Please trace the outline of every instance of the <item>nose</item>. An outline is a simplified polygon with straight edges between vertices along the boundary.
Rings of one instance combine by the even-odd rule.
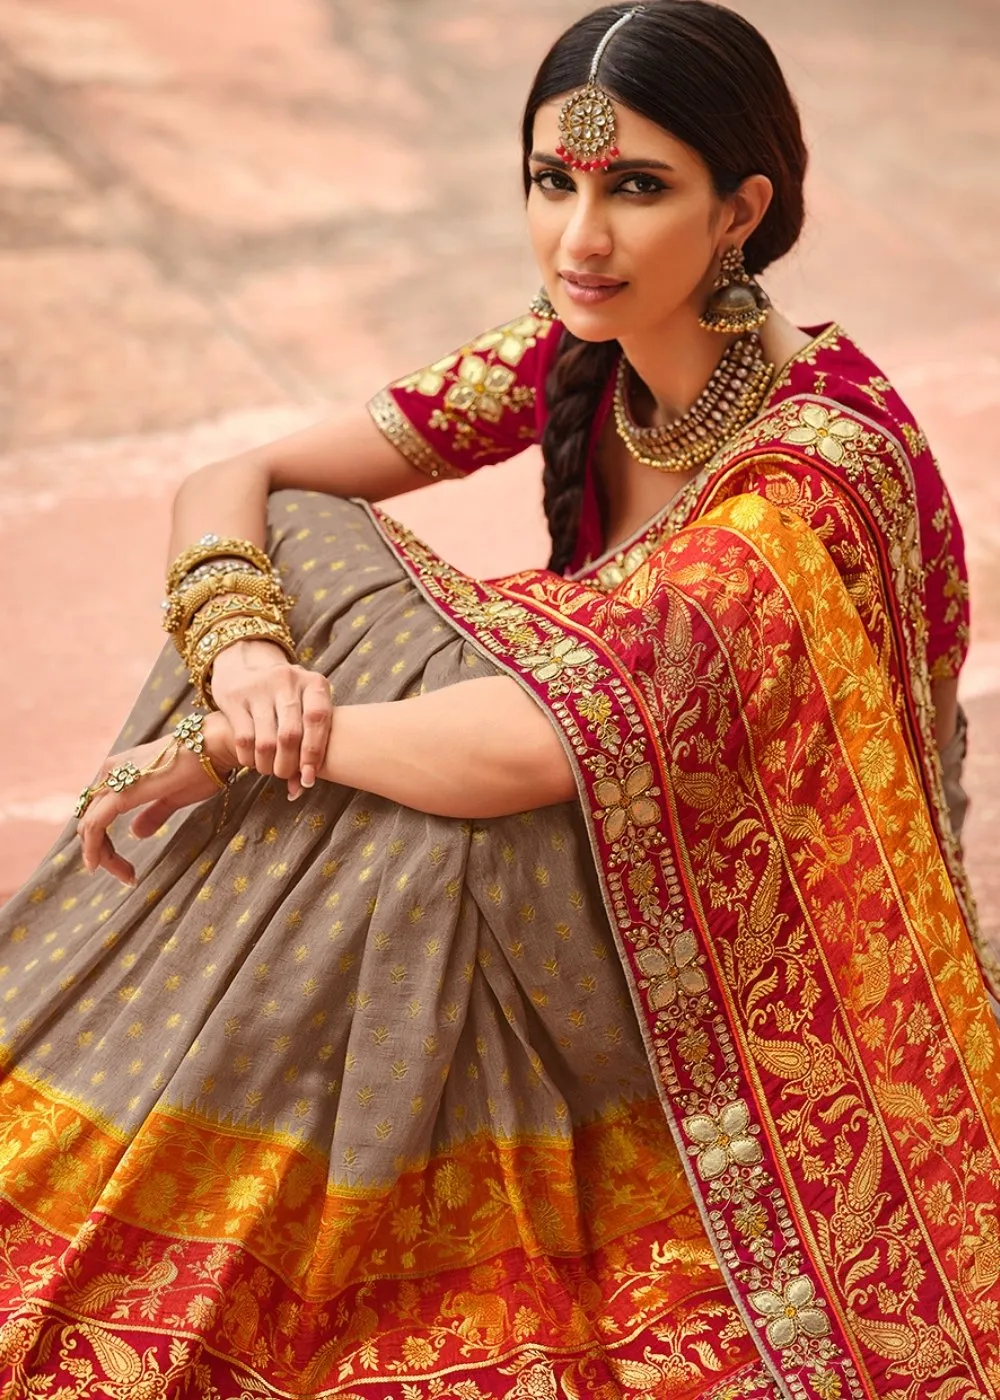
[[[591,187],[591,181],[597,178],[580,175],[577,195],[569,205],[569,218],[564,230],[562,241],[563,252],[572,264],[579,267],[591,259],[607,258],[614,249],[607,206],[600,189]]]

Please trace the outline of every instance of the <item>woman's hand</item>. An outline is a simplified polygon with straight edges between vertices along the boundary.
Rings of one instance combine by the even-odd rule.
[[[328,680],[318,673],[290,663],[282,650],[271,642],[252,640],[235,643],[220,653],[213,664],[211,683],[213,700],[232,727],[237,763],[288,781],[290,799],[313,786],[328,745],[333,711]]]
[[[108,787],[93,797],[78,823],[84,865],[91,874],[101,867],[128,886],[136,883],[134,867],[116,852],[107,831],[113,821],[122,814],[139,808],[130,826],[131,835],[141,839],[152,835],[172,813],[217,794],[220,789],[191,749],[180,744],[169,763],[119,791]],[[221,779],[237,765],[230,723],[222,714],[210,714],[203,719],[204,752]],[[141,771],[172,746],[170,739],[160,739],[108,757],[92,787],[106,779],[114,769],[131,762]]]

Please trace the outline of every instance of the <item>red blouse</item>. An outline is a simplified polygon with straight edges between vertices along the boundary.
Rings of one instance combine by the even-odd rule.
[[[505,461],[541,440],[547,416],[545,383],[557,353],[563,325],[528,314],[481,336],[454,353],[382,390],[368,405],[375,423],[407,460],[433,478],[465,476],[479,468]],[[813,341],[789,361],[767,401],[767,408],[797,394],[819,394],[875,421],[901,439],[913,468],[925,578],[929,670],[935,680],[956,676],[967,654],[969,630],[968,584],[961,527],[937,464],[914,418],[874,363],[835,325],[806,329]],[[577,574],[605,552],[593,452],[610,411],[614,379],[612,373],[594,420],[579,532],[568,574]]]

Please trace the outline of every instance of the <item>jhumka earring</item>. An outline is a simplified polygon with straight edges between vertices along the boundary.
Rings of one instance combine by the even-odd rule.
[[[771,309],[771,302],[763,288],[747,273],[741,248],[732,245],[723,255],[719,272],[704,312],[698,323],[705,329],[725,334],[742,334],[758,330],[764,325]]]
[[[622,27],[645,9],[642,5],[634,7],[612,24],[596,50],[586,85],[567,100],[560,111],[559,124],[561,142],[556,149],[556,154],[573,168],[583,171],[604,170],[620,154],[616,145],[616,119],[611,97],[597,82],[600,65],[611,39]]]
[[[555,309],[544,286],[543,285],[529,304],[530,312],[541,319],[553,321],[558,319],[558,314]]]

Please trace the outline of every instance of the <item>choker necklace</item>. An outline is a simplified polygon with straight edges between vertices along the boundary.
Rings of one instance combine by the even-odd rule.
[[[628,403],[628,376],[630,367],[624,356],[620,360],[614,394],[614,414],[618,433],[633,458],[643,464],[664,472],[679,473],[699,468],[712,458],[726,442],[748,424],[761,407],[774,376],[774,367],[765,361],[760,337],[754,332],[739,338],[727,349],[702,394],[684,414],[670,425],[645,428],[635,422]]]

